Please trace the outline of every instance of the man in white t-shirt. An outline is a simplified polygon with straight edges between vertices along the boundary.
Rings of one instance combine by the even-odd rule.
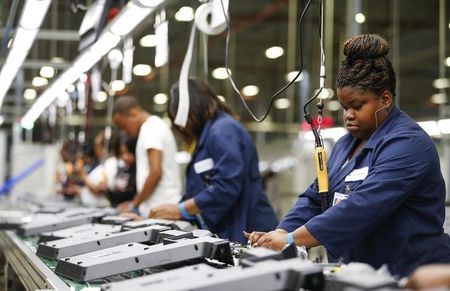
[[[131,211],[147,217],[152,207],[166,203],[178,203],[181,197],[181,183],[179,167],[175,160],[175,155],[177,151],[175,139],[172,132],[166,123],[162,119],[157,116],[151,115],[142,108],[134,97],[130,96],[123,96],[117,98],[113,108],[113,122],[131,138],[137,137],[136,154],[136,179],[137,193],[133,201],[125,202],[118,206],[119,210],[124,211]]]

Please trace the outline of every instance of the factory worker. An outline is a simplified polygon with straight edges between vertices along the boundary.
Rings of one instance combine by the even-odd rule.
[[[344,45],[344,56],[337,78],[337,94],[344,111],[345,126],[349,132],[335,144],[328,163],[329,185],[328,203],[333,205],[322,214],[320,197],[318,193],[317,180],[300,196],[293,207],[274,231],[246,233],[253,245],[281,249],[287,242],[310,247],[322,245],[327,249],[329,258],[346,262],[364,262],[378,269],[385,263],[393,275],[406,276],[419,265],[450,262],[450,237],[443,232],[445,209],[445,186],[440,167],[439,157],[433,141],[421,127],[395,105],[395,74],[391,63],[386,57],[390,50],[389,44],[380,36],[371,34],[352,37]]]
[[[258,155],[251,136],[247,131],[236,119],[228,106],[220,100],[210,87],[202,81],[190,78],[188,82],[190,103],[188,120],[185,127],[174,125],[185,143],[191,145],[192,151],[192,159],[186,170],[186,183],[185,192],[179,204],[168,204],[156,207],[150,212],[150,217],[155,218],[178,219],[182,218],[195,221],[220,237],[243,243],[247,241],[243,234],[243,230],[273,229],[277,224],[277,219],[264,190],[258,167]],[[169,105],[169,115],[173,122],[177,112],[179,100],[179,86],[177,82],[171,89],[171,101]]]

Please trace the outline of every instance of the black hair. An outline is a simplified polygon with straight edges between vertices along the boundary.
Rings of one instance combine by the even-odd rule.
[[[364,91],[371,91],[376,94],[381,94],[385,90],[391,91],[392,96],[395,96],[396,78],[394,70],[391,63],[386,57],[390,51],[390,45],[384,38],[376,34],[368,34],[355,36],[347,40],[344,44],[344,57],[339,70],[336,84],[337,88],[342,88],[347,86],[357,88]]]
[[[235,115],[229,107],[217,97],[217,95],[211,87],[203,81],[192,77],[190,77],[188,81],[189,95],[189,100],[190,104],[189,109],[188,121],[185,127],[180,127],[175,125],[176,130],[179,132],[186,143],[190,143],[194,140],[199,138],[204,127],[207,122],[208,121],[215,118],[220,111],[225,112],[235,117]],[[179,83],[177,82],[172,86],[170,91],[171,99],[169,103],[168,113],[171,120],[174,121],[178,109],[179,97]]]
[[[131,109],[138,108],[140,108],[140,104],[134,96],[128,96],[122,96],[117,98],[114,104],[113,108],[112,115],[116,114],[116,113],[124,115],[128,113]]]

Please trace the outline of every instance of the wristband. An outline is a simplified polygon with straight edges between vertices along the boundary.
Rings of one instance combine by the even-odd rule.
[[[178,204],[178,206],[181,216],[186,220],[194,220],[196,216],[188,214],[188,212],[186,210],[185,206],[185,202],[182,202]]]
[[[295,244],[295,241],[293,236],[293,232],[291,232],[287,234],[287,244],[292,245],[290,244]]]
[[[134,205],[133,203],[129,203],[128,205],[128,209],[133,213],[136,213],[134,214],[140,215],[139,208]]]

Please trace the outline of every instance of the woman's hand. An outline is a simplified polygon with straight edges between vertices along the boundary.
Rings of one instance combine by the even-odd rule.
[[[177,204],[162,204],[151,209],[149,216],[151,218],[170,219],[175,220],[182,219],[182,216],[180,212]]]
[[[244,232],[244,236],[248,238],[250,245],[255,246],[264,247],[276,250],[281,250],[287,243],[287,231],[280,229],[269,232],[259,232],[255,231],[251,233]]]
[[[120,203],[116,208],[120,213],[131,212],[129,204],[133,202],[131,201],[127,201]]]

